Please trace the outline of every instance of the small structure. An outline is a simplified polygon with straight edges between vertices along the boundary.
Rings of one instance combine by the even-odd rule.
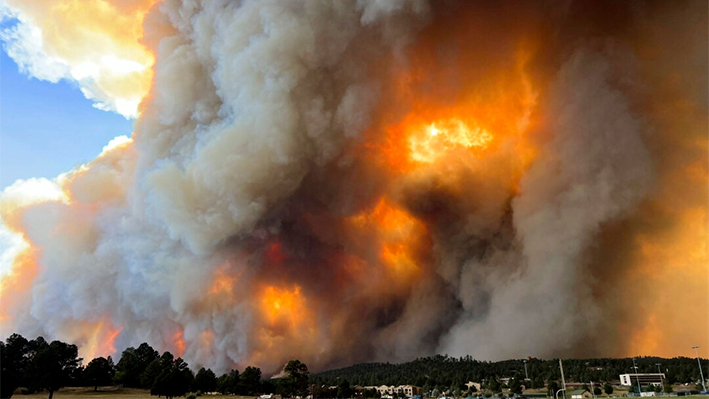
[[[572,399],[588,399],[593,398],[593,396],[589,390],[579,389],[581,390],[574,390],[570,392],[571,398]]]

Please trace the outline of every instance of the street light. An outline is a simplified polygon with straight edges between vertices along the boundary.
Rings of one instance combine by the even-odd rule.
[[[639,380],[638,367],[637,367],[635,362],[635,358],[633,358],[633,368],[635,369],[636,379],[638,387],[638,395],[641,396],[641,388]]]
[[[663,378],[660,367],[661,365],[660,363],[656,363],[656,364],[658,368],[658,372],[660,376],[661,382],[661,386],[664,393],[664,385]]]
[[[527,369],[527,360],[525,360],[527,359],[523,360],[524,364],[525,374],[525,380],[526,380],[530,379],[528,378]]]
[[[702,368],[700,360],[698,353],[698,350],[699,346],[694,346],[693,348],[695,351],[697,357],[699,368],[701,378],[702,382],[703,390],[705,393],[707,390],[704,379],[703,374]]]

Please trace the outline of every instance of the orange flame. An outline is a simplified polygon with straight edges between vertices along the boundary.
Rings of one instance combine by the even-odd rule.
[[[372,210],[348,218],[349,223],[359,231],[368,235],[374,234],[378,240],[379,248],[379,257],[389,270],[398,274],[412,275],[419,269],[416,259],[420,244],[426,236],[426,229],[424,224],[403,210],[396,207],[386,198],[382,198]]]
[[[305,301],[301,294],[301,288],[297,285],[291,290],[278,288],[273,286],[268,286],[263,291],[261,302],[264,312],[267,317],[268,321],[272,326],[278,323],[285,323],[289,328],[294,329],[300,326],[305,320],[308,312]]]
[[[172,337],[172,345],[175,351],[176,357],[183,357],[186,349],[186,342],[184,338],[184,329],[180,329],[174,333]]]
[[[420,129],[415,130],[408,138],[410,154],[411,159],[418,162],[431,163],[444,156],[458,149],[468,150],[473,148],[484,149],[493,138],[491,134],[485,130],[478,127],[471,127],[459,119],[451,119],[451,120],[435,122]]]
[[[115,345],[115,341],[123,329],[122,326],[116,326],[111,322],[105,319],[100,321],[94,321],[72,320],[66,321],[60,330],[57,338],[70,341],[79,344],[79,355],[83,358],[85,364],[97,357],[105,357],[115,355],[117,351]]]

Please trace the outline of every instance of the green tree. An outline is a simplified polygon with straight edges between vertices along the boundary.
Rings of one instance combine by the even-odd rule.
[[[98,357],[91,360],[84,370],[84,376],[87,382],[94,386],[94,391],[96,391],[99,385],[103,386],[111,384],[115,371],[115,367],[110,356],[108,358]]]
[[[151,387],[141,385],[141,376],[152,362],[159,357],[159,353],[146,343],[143,343],[137,348],[130,347],[124,350],[119,361],[116,366],[116,372],[114,377],[114,381],[127,387],[142,388],[140,387],[149,388]]]
[[[237,393],[239,381],[239,374],[238,370],[230,370],[230,373],[220,376],[217,380],[217,391],[223,394],[233,394]]]
[[[593,389],[594,396],[595,395],[601,395],[602,393],[602,389],[600,387],[596,386]]]
[[[177,396],[183,396],[187,392],[193,381],[194,377],[187,364],[181,358],[177,358],[163,369],[156,379],[151,390],[151,395],[165,396],[167,399],[171,399]]]
[[[39,336],[34,345],[35,352],[30,365],[27,375],[32,389],[47,390],[49,393],[49,399],[52,399],[55,391],[67,385],[70,381],[71,377],[79,367],[82,359],[78,357],[78,349],[76,345],[72,345],[59,341],[54,341],[48,344]],[[29,347],[33,347],[32,342]]]
[[[509,389],[511,393],[516,394],[521,394],[522,392],[522,387],[521,382],[517,379],[516,375],[509,383]]]
[[[544,388],[544,380],[540,372],[532,379],[532,381],[531,385],[533,389],[539,389]]]
[[[29,343],[25,338],[18,334],[13,334],[6,339],[5,343],[0,342],[0,362],[2,381],[0,384],[0,398],[10,398],[18,387],[23,385],[24,381],[23,379],[29,365],[28,359]]]
[[[171,353],[166,351],[160,357],[153,360],[140,375],[140,386],[145,389],[152,389],[157,378],[159,377],[163,370],[171,368],[174,361],[174,357]]]
[[[217,382],[217,378],[215,374],[212,370],[202,367],[197,373],[194,379],[191,390],[193,392],[201,391],[202,392],[212,392],[216,391]]]
[[[287,363],[284,369],[287,376],[284,380],[284,394],[289,397],[296,396],[306,397],[308,389],[308,378],[309,372],[307,366],[299,360],[292,360]]]
[[[495,393],[501,392],[502,388],[502,387],[496,376],[492,376],[489,381],[487,385],[487,388],[491,391]]]
[[[610,395],[612,394],[614,390],[612,386],[608,383],[605,383],[603,387],[603,391],[607,394],[605,395]]]
[[[348,380],[344,379],[338,386],[337,393],[337,398],[349,398],[353,395],[353,391]]]
[[[556,394],[559,389],[559,386],[557,382],[555,381],[549,381],[547,387],[548,385],[548,394],[552,399],[556,397]]]
[[[261,372],[260,368],[249,366],[244,371],[241,375],[238,382],[238,393],[242,395],[251,396],[257,394],[260,390]]]

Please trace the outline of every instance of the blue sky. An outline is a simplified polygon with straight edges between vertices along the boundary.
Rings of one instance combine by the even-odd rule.
[[[0,190],[12,184],[15,180],[36,177],[52,178],[94,158],[111,139],[120,135],[131,135],[133,122],[118,114],[97,109],[83,95],[76,84],[62,80],[58,84],[42,81],[20,73],[16,64],[3,50],[0,54]]]

